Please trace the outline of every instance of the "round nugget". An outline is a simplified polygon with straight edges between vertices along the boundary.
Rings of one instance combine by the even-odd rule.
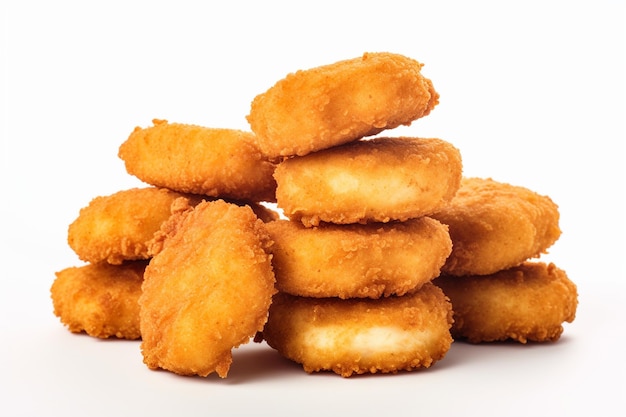
[[[422,63],[398,54],[386,53],[365,53],[362,57],[340,61],[332,64],[295,72],[280,80],[270,89],[254,98],[247,119],[263,153],[272,158],[283,156],[303,155],[348,142],[402,125],[409,125],[413,121],[428,114],[438,103],[439,94],[434,90],[432,82],[421,74]]]
[[[147,242],[153,238],[154,233],[158,231],[162,223],[169,218],[171,205],[177,199],[183,196],[183,194],[165,189],[153,187],[129,189],[117,192],[111,195],[95,197],[86,207],[81,209],[78,216],[70,225],[68,229],[68,243],[81,260],[92,263],[97,263],[103,261],[113,264],[120,264],[126,260],[149,259]]]
[[[455,322],[451,330],[453,336],[473,343],[512,340],[522,343],[529,341],[542,342],[558,340],[563,332],[563,323],[574,321],[578,302],[576,285],[568,278],[565,272],[553,264],[527,262],[519,266],[488,275],[456,277],[452,276],[441,276],[434,281],[450,299],[453,307]]]
[[[558,206],[547,196],[540,195],[526,188],[481,178],[464,178],[456,195],[450,203],[431,216],[448,225],[453,244],[453,250],[442,270],[449,275],[480,275],[489,274],[518,265],[531,258],[540,257],[560,236]]]
[[[123,339],[140,339],[139,310],[138,300],[141,294],[141,287],[147,261],[134,261],[118,265],[111,265],[106,263],[88,264],[78,267],[70,267],[56,273],[56,277],[51,287],[51,296],[54,309],[54,313],[69,330],[74,333],[84,332],[92,337],[103,338],[115,337]]]
[[[452,321],[451,305],[441,290],[429,282],[418,291],[399,297],[394,296],[380,299],[361,299],[315,298],[299,297],[281,293],[276,296],[270,308],[270,315],[262,336],[271,347],[287,358],[301,364],[306,372],[332,371],[344,377],[366,373],[395,373],[402,370],[408,371],[420,368],[427,368],[445,356],[452,343],[450,328]]]
[[[278,184],[276,194],[278,206],[289,219],[302,221],[305,226],[315,226],[322,222],[342,224],[376,222],[402,221],[427,215],[440,209],[452,199],[460,184],[462,173],[462,162],[459,150],[449,143],[439,139],[402,138],[379,138],[354,142],[301,157],[293,157],[279,164],[274,174]]]
[[[222,378],[226,377],[232,361],[231,349],[249,341],[265,325],[272,296],[275,292],[275,280],[268,251],[271,242],[261,222],[249,206],[239,206],[219,200],[211,202],[203,202],[193,208],[175,212],[163,226],[163,232],[156,235],[150,247],[154,256],[146,270],[140,304],[140,322],[142,337],[141,349],[145,364],[151,369],[162,368],[178,374],[207,376],[215,371]]]
[[[154,126],[143,129],[138,126],[120,147],[118,155],[124,161],[128,173],[151,185],[168,188],[177,191],[227,199],[254,201],[275,201],[274,193],[276,185],[272,176],[275,166],[262,156],[257,147],[252,133],[233,129],[211,128],[194,125],[175,123],[154,119]]]
[[[343,225],[323,224],[317,227],[306,228],[299,222],[281,220],[268,223],[266,227],[274,243],[272,250],[277,290],[294,295],[312,297],[367,298],[378,298],[382,296],[399,295],[414,291],[437,276],[452,248],[451,241],[446,226],[431,218],[424,217],[401,222]]]

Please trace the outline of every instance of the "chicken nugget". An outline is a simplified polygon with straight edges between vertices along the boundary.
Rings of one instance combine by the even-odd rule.
[[[377,298],[382,296],[399,295],[414,291],[437,276],[451,250],[452,246],[446,226],[431,218],[423,217],[400,222],[343,225],[323,224],[317,227],[306,228],[299,222],[281,220],[268,223],[266,227],[274,243],[272,250],[277,290],[291,294],[310,297]]]
[[[131,261],[120,265],[112,265],[104,262],[76,267],[70,267],[56,273],[56,277],[51,287],[51,296],[54,309],[54,313],[69,330],[74,333],[84,332],[92,337],[103,338],[115,337],[122,339],[140,339],[139,310],[138,300],[141,294],[141,287],[147,261]]]
[[[263,153],[273,159],[283,156],[303,155],[345,143],[402,125],[410,125],[412,121],[427,115],[438,103],[439,95],[435,90],[431,81],[421,74],[422,64],[410,58],[398,54],[379,52],[366,53],[359,57],[289,74],[265,92],[254,97],[247,119]]]
[[[262,335],[267,343],[285,357],[302,365],[304,370],[309,373],[327,370],[345,377],[367,373],[394,373],[428,367],[444,357],[451,345],[450,327],[452,323],[452,311],[450,303],[441,290],[429,282],[415,293],[378,299],[351,299],[298,297],[282,293],[276,295],[270,309],[270,315]]]
[[[450,203],[431,216],[448,225],[453,244],[453,250],[442,270],[445,274],[458,276],[491,274],[520,264],[528,259],[540,257],[560,236],[558,206],[547,196],[540,195],[526,188],[483,178],[464,178],[456,195]]]
[[[275,165],[262,156],[255,143],[254,135],[250,132],[221,128],[212,128],[187,124],[175,123],[154,119],[153,126],[146,128],[137,127],[119,148],[118,156],[123,160],[128,173],[151,185],[168,188],[180,192],[204,195],[217,198],[250,201],[275,201],[275,181],[272,177]]]
[[[565,272],[554,265],[540,262],[526,262],[521,265],[489,275],[464,276],[460,277],[443,275],[433,281],[441,287],[452,303],[455,322],[451,330],[453,337],[474,343],[511,340],[523,343],[528,341],[543,342],[558,340],[562,334],[564,322],[573,322],[578,304],[576,285],[570,280]]]
[[[459,150],[448,142],[438,139],[401,137],[397,138],[380,138],[358,141],[307,155],[288,159],[279,164],[274,174],[277,181],[277,204],[289,219],[302,221],[305,226],[317,226],[321,222],[341,224],[377,222],[402,221],[426,215],[439,210],[453,198],[460,184],[462,173],[462,162]]]
[[[171,205],[177,199],[184,196],[184,194],[161,188],[152,187],[123,190],[107,196],[100,196],[95,198],[85,207],[81,209],[78,216],[70,225],[68,229],[68,244],[83,261],[94,263],[105,261],[112,264],[120,264],[126,260],[149,259],[147,242],[153,238],[154,233],[158,231],[162,223],[169,218]],[[199,197],[193,201],[199,202]]]
[[[142,336],[141,350],[145,364],[151,369],[162,368],[178,374],[206,376],[216,371],[221,378],[226,377],[232,361],[231,349],[249,341],[266,322],[275,282],[269,252],[270,240],[261,221],[248,206],[240,206],[218,200],[203,202],[193,208],[178,211],[162,226],[162,233],[156,234],[150,249],[154,256],[146,270],[140,304],[140,325]]]

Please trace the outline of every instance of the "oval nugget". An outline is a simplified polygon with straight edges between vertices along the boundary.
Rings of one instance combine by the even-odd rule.
[[[434,283],[441,287],[452,303],[455,322],[451,330],[453,336],[473,343],[512,340],[522,343],[529,341],[542,342],[558,340],[563,332],[563,323],[574,321],[578,303],[576,285],[570,280],[565,272],[554,265],[538,262],[526,262],[521,265],[489,275],[483,275],[456,277],[448,275],[437,278]]]
[[[462,173],[462,162],[459,150],[448,142],[439,139],[401,138],[379,138],[354,142],[300,157],[294,157],[279,163],[274,175],[277,181],[277,204],[288,218],[301,221],[307,226],[315,226],[322,222],[341,224],[377,222],[402,221],[427,215],[440,209],[452,199],[460,184]]]
[[[270,315],[262,335],[270,346],[287,358],[301,364],[306,372],[332,371],[344,377],[366,373],[395,373],[402,370],[408,371],[421,368],[427,368],[445,356],[452,343],[450,328],[452,321],[452,312],[450,303],[441,290],[429,282],[413,294],[376,299],[307,298],[278,293],[270,309]]]
[[[151,249],[154,256],[146,269],[142,295],[139,301],[141,307],[140,320],[142,339],[141,349],[145,363],[150,369],[162,368],[178,374],[207,376],[215,371],[222,378],[226,377],[232,361],[231,349],[247,342],[265,325],[272,296],[275,292],[275,280],[268,252],[271,242],[263,226],[250,207],[235,205],[219,200],[211,202],[203,202],[193,208],[176,212],[163,226],[163,233],[156,236]]]
[[[51,296],[53,303],[54,313],[69,330],[74,333],[84,332],[92,337],[103,338],[114,337],[124,339],[140,339],[139,310],[138,300],[141,294],[141,287],[147,261],[133,261],[118,265],[113,265],[102,262],[97,264],[87,264],[83,266],[66,268],[56,273],[56,277],[51,287]]]
[[[439,95],[434,89],[432,82],[421,74],[422,64],[410,58],[397,54],[380,52],[376,53],[365,53],[363,56],[293,73],[280,80],[270,89],[254,98],[247,118],[261,150],[270,158],[284,156],[303,155],[351,141],[402,125],[408,125],[413,121],[428,114],[438,102]]]
[[[68,243],[82,261],[94,263],[105,261],[112,264],[119,264],[126,260],[134,260],[149,259],[148,242],[159,229],[162,223],[169,218],[171,205],[177,199],[184,194],[161,188],[151,187],[123,190],[107,196],[100,196],[95,198],[85,207],[81,209],[78,216],[70,225],[68,229]]]
[[[154,126],[143,128],[137,127],[120,147],[118,155],[124,162],[128,173],[149,184],[187,193],[200,194],[219,198],[252,201],[275,201],[274,193],[276,185],[272,176],[275,166],[263,157],[255,144],[254,135],[250,132],[221,128],[212,128],[194,125],[175,123],[154,119]]]
[[[450,203],[431,216],[448,225],[453,244],[453,250],[442,270],[447,275],[476,275],[489,274],[518,265],[530,258],[540,257],[560,236],[558,206],[547,196],[541,195],[526,188],[483,178],[464,178],[456,195]]]
[[[310,297],[377,298],[382,296],[399,295],[414,291],[437,276],[451,250],[452,246],[446,226],[431,218],[423,217],[402,222],[343,225],[323,224],[318,227],[306,228],[299,222],[281,220],[268,223],[266,227],[274,243],[272,250],[277,290],[291,294]]]

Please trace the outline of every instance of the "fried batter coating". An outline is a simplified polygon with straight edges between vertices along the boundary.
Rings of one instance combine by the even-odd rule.
[[[317,227],[306,228],[299,222],[283,220],[268,223],[266,227],[274,243],[272,250],[277,290],[294,295],[312,297],[367,298],[378,298],[382,296],[399,295],[414,291],[437,276],[452,248],[452,244],[446,226],[431,218],[424,217],[401,222],[343,225],[323,224]]]
[[[81,209],[78,216],[70,225],[68,229],[68,243],[81,260],[92,263],[97,263],[103,261],[113,264],[120,264],[126,260],[149,259],[147,243],[159,229],[162,223],[170,217],[170,205],[184,194],[156,187],[148,187],[123,190],[107,196],[96,197],[85,207]]]
[[[565,272],[554,265],[540,262],[526,262],[522,265],[488,275],[458,277],[454,276],[442,276],[433,281],[441,287],[452,303],[455,321],[451,331],[454,338],[465,339],[472,343],[512,340],[522,343],[529,341],[542,342],[558,340],[562,334],[564,322],[573,322],[578,304],[576,285],[570,280]]]
[[[270,308],[270,316],[262,335],[269,345],[285,357],[301,364],[306,372],[311,373],[325,370],[332,371],[344,377],[367,373],[394,373],[428,367],[444,357],[452,343],[450,328],[452,321],[452,312],[450,303],[441,290],[431,283],[427,283],[417,292],[398,297],[394,296],[380,299],[361,299],[315,298],[299,297],[281,293],[276,296]]]
[[[304,156],[288,159],[279,164],[274,174],[277,181],[277,204],[290,220],[300,220],[306,227],[317,226],[321,222],[342,224],[376,222],[402,221],[427,215],[440,209],[452,199],[460,184],[462,173],[462,162],[459,150],[444,140],[401,137],[397,138],[378,138],[350,143]]]
[[[218,200],[201,203],[194,208],[176,211],[162,227],[163,234],[156,234],[151,250],[154,256],[146,269],[142,295],[139,300],[142,340],[141,349],[145,364],[151,369],[162,368],[178,374],[207,376],[215,371],[222,378],[226,377],[232,361],[231,349],[248,342],[265,325],[272,296],[275,292],[275,280],[268,251],[271,242],[261,222],[248,206],[239,206]]]
[[[431,216],[449,226],[453,245],[453,251],[441,271],[449,275],[478,275],[489,274],[518,265],[531,258],[537,258],[549,248],[560,236],[558,206],[547,196],[540,195],[526,188],[481,178],[464,178],[456,195],[448,205]]]
[[[303,155],[352,141],[403,125],[410,125],[412,121],[427,115],[438,103],[439,95],[434,89],[432,82],[421,74],[422,63],[398,54],[381,53],[365,53],[363,56],[289,74],[264,93],[260,94],[253,99],[247,119],[262,151],[272,160],[280,156]]]
[[[120,265],[112,265],[104,262],[96,264],[88,264],[78,267],[70,267],[56,273],[56,278],[51,287],[51,296],[53,303],[54,313],[69,330],[74,333],[84,332],[92,337],[103,338],[115,337],[122,339],[140,339],[139,310],[138,300],[141,294],[141,287],[147,261],[131,261]]]
[[[227,199],[251,201],[275,201],[274,193],[276,185],[272,176],[275,166],[263,157],[255,144],[254,135],[250,132],[231,129],[205,127],[194,125],[175,123],[155,119],[152,126],[144,129],[137,127],[120,147],[118,155],[124,162],[128,173],[149,184],[187,193],[198,194]]]

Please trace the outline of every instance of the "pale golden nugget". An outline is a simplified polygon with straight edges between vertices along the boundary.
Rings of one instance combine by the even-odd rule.
[[[459,150],[448,142],[439,139],[401,138],[378,138],[355,142],[303,156],[290,158],[279,164],[274,174],[278,185],[276,194],[278,205],[289,219],[299,221],[308,226],[315,226],[323,222],[340,224],[399,221],[420,217],[439,210],[452,199],[460,185],[462,173],[462,162]]]
[[[287,358],[301,364],[306,372],[332,371],[344,377],[366,373],[393,373],[429,367],[445,356],[451,345],[450,327],[452,323],[452,312],[450,303],[441,290],[428,282],[418,291],[409,295],[376,299],[357,299],[341,300],[337,298],[308,298],[279,293],[274,299],[263,335],[268,344]]]

